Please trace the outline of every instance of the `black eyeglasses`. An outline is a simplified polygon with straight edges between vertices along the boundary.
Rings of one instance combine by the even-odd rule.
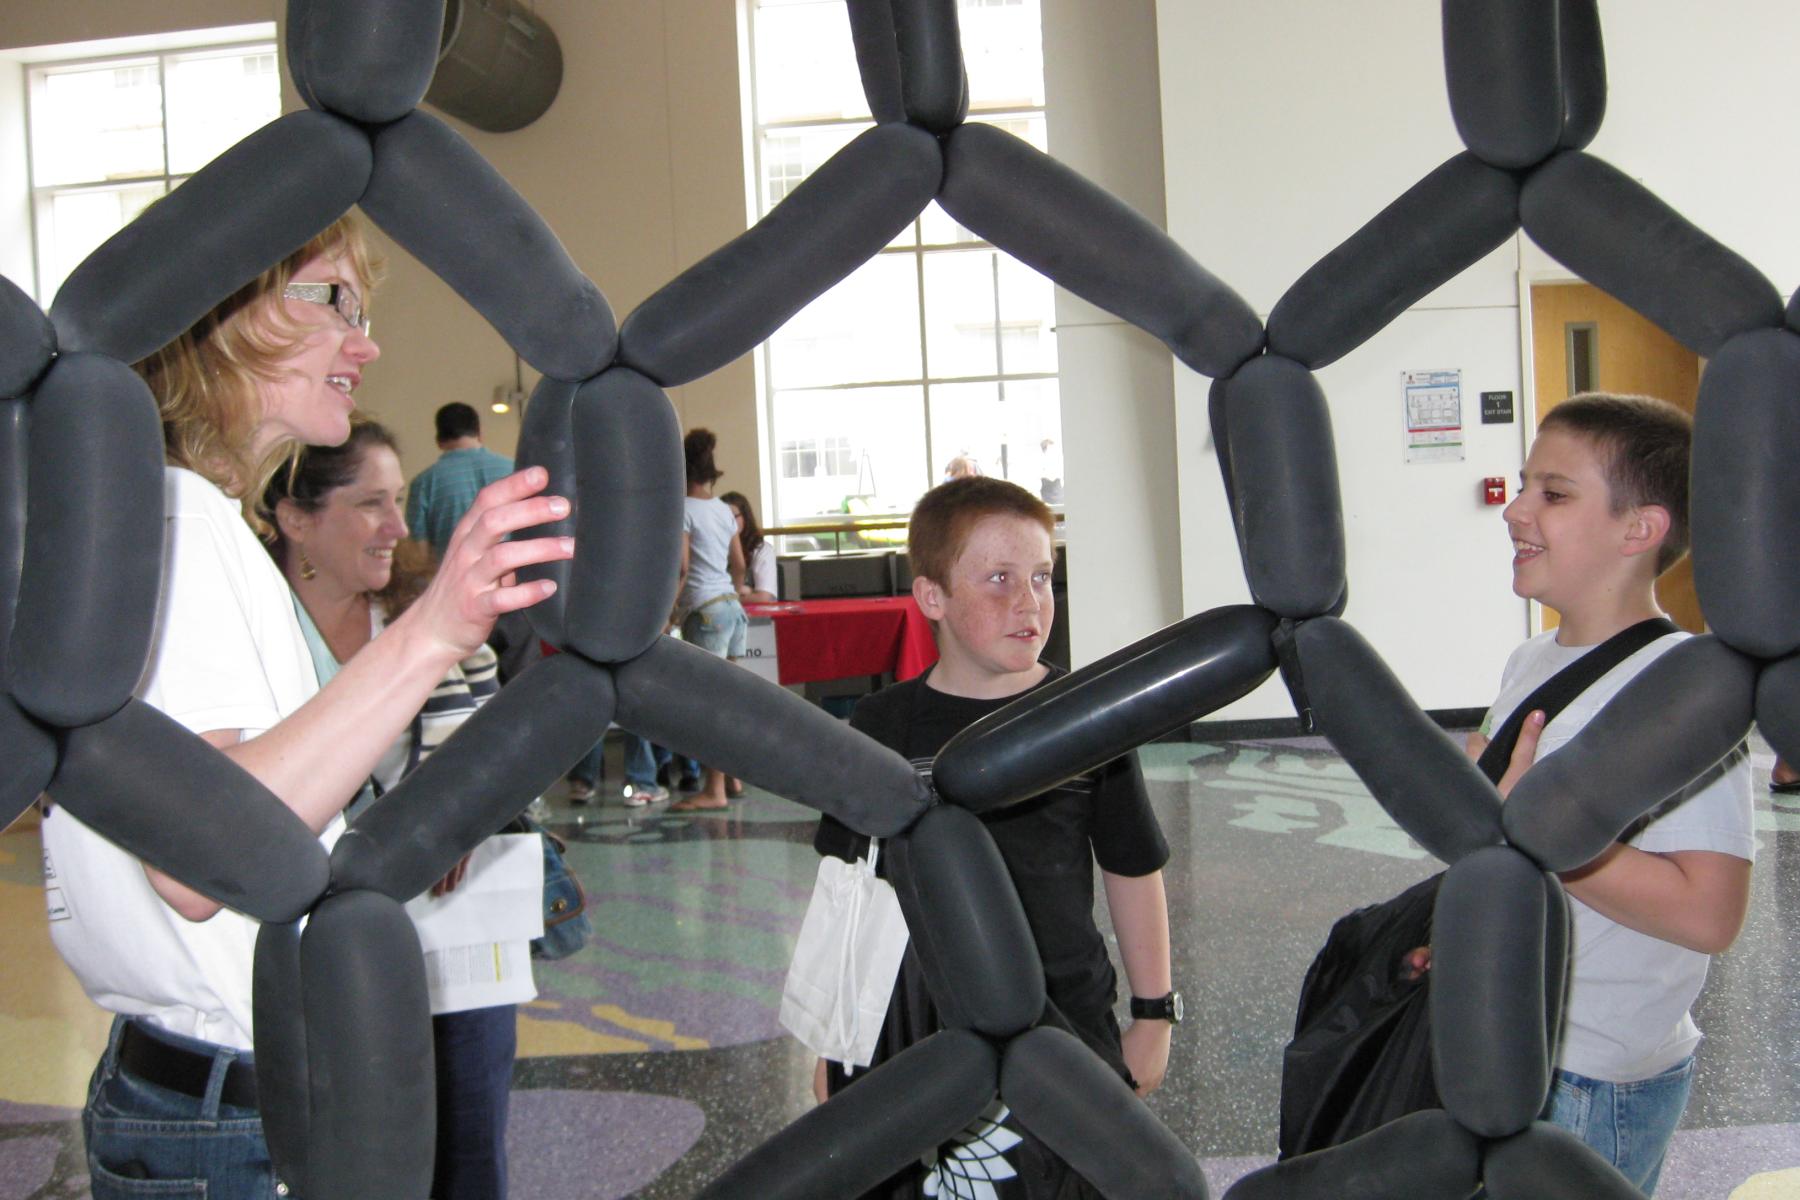
[[[295,282],[288,284],[283,293],[285,298],[326,305],[335,309],[351,328],[360,330],[366,337],[370,334],[371,322],[363,316],[362,302],[353,289],[346,284],[318,282]]]

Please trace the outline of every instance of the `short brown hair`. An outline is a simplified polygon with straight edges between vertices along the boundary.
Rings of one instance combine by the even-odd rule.
[[[908,531],[908,551],[913,575],[928,578],[949,590],[950,574],[975,525],[988,516],[1016,516],[1040,524],[1048,534],[1054,536],[1054,518],[1050,509],[1038,496],[1002,478],[972,476],[947,481],[929,490],[912,511]]]
[[[1542,421],[1539,430],[1559,429],[1588,439],[1600,457],[1614,516],[1647,503],[1662,506],[1670,515],[1670,524],[1656,558],[1657,575],[1664,573],[1687,552],[1689,541],[1688,506],[1692,419],[1685,411],[1666,401],[1648,396],[1592,392],[1575,395],[1552,408]]]
[[[251,460],[251,440],[261,417],[257,385],[281,379],[283,359],[291,352],[304,331],[285,322],[273,297],[279,297],[298,269],[317,256],[342,254],[362,285],[365,308],[382,266],[371,250],[362,220],[352,213],[338,219],[304,245],[236,291],[169,344],[134,365],[157,400],[162,418],[167,461],[192,470],[246,502],[246,517],[261,534],[268,530],[255,508],[269,477],[294,448],[291,442],[277,445],[259,463]]]

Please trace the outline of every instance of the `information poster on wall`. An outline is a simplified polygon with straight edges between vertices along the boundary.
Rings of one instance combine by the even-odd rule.
[[[1409,370],[1401,373],[1405,427],[1405,462],[1410,463],[1453,462],[1465,459],[1460,370]]]

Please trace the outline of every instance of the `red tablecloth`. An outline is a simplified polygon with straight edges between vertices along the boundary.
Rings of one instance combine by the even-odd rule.
[[[921,674],[939,658],[930,624],[910,595],[895,597],[849,598],[745,605],[748,615],[773,618],[780,683],[785,685],[853,676],[892,673],[901,681]]]

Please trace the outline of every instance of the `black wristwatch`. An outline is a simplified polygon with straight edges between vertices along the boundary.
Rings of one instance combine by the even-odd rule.
[[[1130,1001],[1130,1015],[1133,1020],[1148,1019],[1167,1020],[1172,1026],[1181,1023],[1183,1015],[1183,1006],[1181,993],[1172,991],[1165,996],[1154,999],[1145,999],[1133,996]]]

